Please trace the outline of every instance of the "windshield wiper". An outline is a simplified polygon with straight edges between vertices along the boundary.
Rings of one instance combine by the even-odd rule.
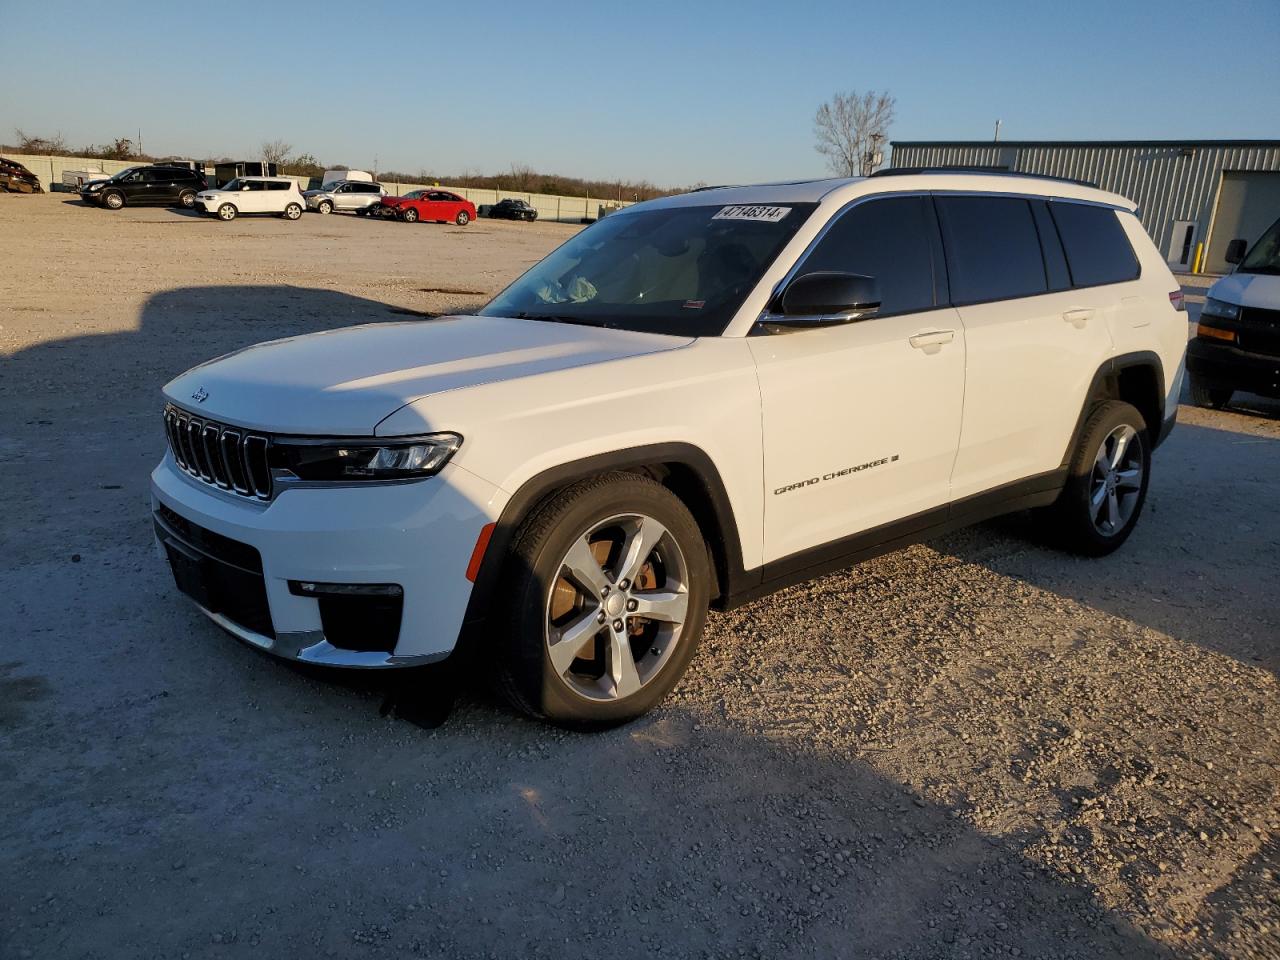
[[[574,315],[537,314],[521,311],[514,314],[514,318],[526,320],[553,322],[603,328],[610,326],[604,320]]]

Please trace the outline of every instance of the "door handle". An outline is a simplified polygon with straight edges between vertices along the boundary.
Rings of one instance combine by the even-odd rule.
[[[942,346],[953,341],[955,330],[934,330],[920,333],[910,337],[909,342],[912,348],[923,350],[927,354],[936,354]]]
[[[1063,319],[1078,329],[1083,329],[1094,313],[1094,309],[1084,308],[1066,310],[1063,314]]]

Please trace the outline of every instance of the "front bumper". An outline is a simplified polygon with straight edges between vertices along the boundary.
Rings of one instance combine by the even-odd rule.
[[[212,620],[239,638],[282,658],[341,667],[390,667],[422,664],[445,658],[457,643],[472,586],[465,573],[482,526],[496,518],[505,498],[498,489],[456,465],[448,465],[436,476],[419,482],[358,487],[322,487],[285,490],[267,504],[215,489],[185,474],[168,454],[152,473],[151,488],[158,541],[170,539],[160,550],[200,551],[161,508],[229,542],[258,552],[261,574],[237,581],[246,592],[260,591],[267,611],[258,619],[198,605]],[[290,581],[348,584],[399,584],[404,591],[398,635],[391,650],[359,650],[335,644],[325,635],[319,599],[291,591]]]
[[[1227,343],[1215,343],[1201,336],[1189,341],[1187,353],[1187,370],[1199,382],[1211,387],[1239,390],[1273,398],[1280,398],[1280,356],[1247,352]]]

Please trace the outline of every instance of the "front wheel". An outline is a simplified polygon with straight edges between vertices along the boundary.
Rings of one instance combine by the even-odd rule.
[[[413,208],[406,208],[402,214],[403,221],[407,223],[415,223],[419,218],[417,210]]]
[[[121,209],[125,203],[123,195],[117,192],[110,192],[104,195],[102,202],[108,209],[115,210]]]
[[[471,218],[469,213],[464,210],[458,212],[455,219],[455,223],[459,226],[465,226],[469,223]]]
[[[237,211],[233,204],[225,203],[218,208],[217,214],[220,219],[224,221],[229,221],[234,220],[237,215]]]
[[[1197,380],[1195,376],[1190,376],[1188,387],[1190,399],[1197,406],[1213,409],[1221,409],[1227,406],[1231,399],[1234,391],[1230,388],[1211,387]]]
[[[628,473],[613,473],[572,484],[546,502],[519,527],[506,562],[500,590],[505,609],[498,685],[518,709],[565,726],[602,727],[626,722],[650,710],[674,687],[689,665],[704,625],[709,600],[711,572],[707,547],[695,520],[678,497],[650,478]]]
[[[325,200],[320,202],[317,206],[317,210],[320,214],[325,215],[330,214],[333,209],[333,204],[329,201]]]
[[[296,203],[289,203],[283,212],[284,218],[288,220],[298,220],[302,214],[302,207]]]
[[[1047,509],[1050,532],[1060,547],[1087,556],[1104,556],[1121,546],[1131,533],[1141,513],[1148,487],[1151,461],[1147,426],[1140,412],[1128,403],[1110,400],[1096,405],[1087,418],[1071,460],[1067,481],[1057,502]]]

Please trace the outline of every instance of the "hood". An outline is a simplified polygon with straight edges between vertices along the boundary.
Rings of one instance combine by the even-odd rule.
[[[250,347],[191,369],[163,387],[166,398],[183,407],[221,421],[268,432],[305,435],[373,436],[377,424],[403,405],[436,393],[681,347],[691,342],[688,338],[494,317],[456,316],[430,320],[371,324],[289,338]]]
[[[1236,272],[1218,280],[1208,289],[1207,296],[1241,306],[1274,310],[1280,310],[1280,275]]]

